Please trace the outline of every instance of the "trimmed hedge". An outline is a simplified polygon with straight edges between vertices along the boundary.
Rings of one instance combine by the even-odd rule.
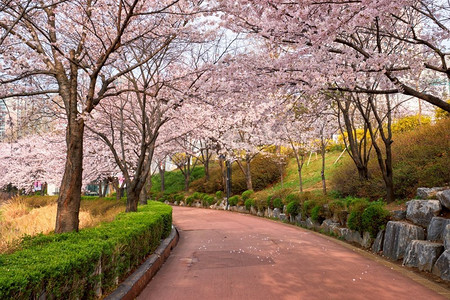
[[[96,290],[103,293],[109,291],[115,287],[118,281],[139,264],[152,252],[157,248],[161,240],[170,234],[172,221],[172,207],[156,202],[149,202],[149,204],[141,207],[134,213],[120,213],[113,222],[103,223],[95,228],[90,228],[71,233],[42,235],[24,239],[21,245],[21,249],[11,254],[0,255],[0,299],[37,299],[44,295],[48,298],[77,299],[91,299],[97,297]]]

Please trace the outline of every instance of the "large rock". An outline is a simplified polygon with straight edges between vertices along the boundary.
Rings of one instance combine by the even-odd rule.
[[[415,224],[425,227],[427,227],[434,216],[437,216],[442,209],[440,202],[437,200],[412,200],[407,203],[407,211],[406,218],[411,221]]]
[[[438,276],[442,279],[448,281],[450,281],[450,250],[445,250],[438,259],[433,267],[432,272],[434,274]]]
[[[301,214],[297,214],[299,215],[295,216],[295,223],[300,224],[302,220],[302,218]]]
[[[398,260],[403,258],[407,247],[411,240],[424,240],[425,235],[424,233],[424,229],[418,226],[402,222],[396,221],[389,221],[386,227],[383,246],[383,255],[392,260]]]
[[[443,231],[442,237],[444,244],[445,250],[450,250],[450,224],[448,225],[446,225]]]
[[[401,221],[406,219],[406,211],[402,210],[395,210],[397,211],[392,211],[391,215],[392,213],[391,219],[395,221]]]
[[[427,271],[431,273],[433,266],[444,250],[443,244],[427,241],[417,240],[413,240],[407,247],[403,261],[403,265],[410,267],[415,267],[422,271]]]
[[[363,235],[361,243],[361,245],[363,248],[368,249],[372,246],[372,242],[374,241],[369,232],[364,232]]]
[[[384,239],[384,235],[385,231],[383,230],[382,230],[378,232],[377,237],[376,237],[372,246],[372,252],[375,253],[379,253],[381,252],[383,248],[382,249]]]
[[[447,207],[445,208],[450,209],[450,189],[446,189],[448,190],[441,191],[436,194],[436,195],[442,206]]]
[[[331,219],[325,219],[327,220],[323,221],[322,225],[320,226],[323,231],[327,233],[332,233],[334,228],[339,226],[339,223],[335,222]]]
[[[353,242],[361,245],[363,240],[360,233],[358,231],[354,231],[347,228],[340,228],[340,233],[339,235],[345,240],[349,242]]]
[[[274,208],[274,210],[272,212],[272,217],[279,219],[280,218],[281,210],[278,208]]]
[[[315,221],[310,218],[307,218],[306,221],[306,227],[309,229],[319,230],[320,229],[320,225],[319,223]]]
[[[448,219],[440,217],[433,217],[428,227],[427,232],[427,240],[434,241],[443,241],[443,233],[445,228],[449,223],[450,225],[450,219]]]
[[[434,198],[436,197],[438,192],[447,189],[444,187],[438,187],[428,188],[420,187],[422,188],[418,188],[416,194],[418,198],[423,199],[429,199]]]
[[[287,221],[287,217],[285,213],[281,213],[279,216],[279,219],[282,221]]]

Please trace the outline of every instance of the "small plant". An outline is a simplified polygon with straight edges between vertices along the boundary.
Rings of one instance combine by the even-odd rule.
[[[273,207],[276,208],[282,209],[283,207],[283,203],[281,198],[275,198],[273,201]]]
[[[364,211],[361,217],[362,221],[362,227],[363,231],[369,232],[372,237],[375,238],[377,234],[380,230],[384,229],[386,224],[389,220],[390,212],[384,208],[385,204],[381,201],[377,201],[369,204],[369,205]]]
[[[254,192],[253,190],[247,190],[243,192],[242,195],[242,200],[245,201],[249,199],[250,197]]]
[[[285,199],[285,203],[289,203],[294,201],[295,202],[300,202],[300,198],[298,194],[291,194],[287,195]]]
[[[194,201],[194,197],[192,196],[190,196],[186,198],[186,204],[187,206],[191,206]]]
[[[293,201],[289,202],[286,208],[286,210],[289,215],[294,217],[298,215],[300,211],[300,204],[296,201]]]
[[[316,202],[313,200],[308,200],[303,202],[302,211],[302,212],[305,217],[306,218],[311,216],[311,212],[312,208],[316,206]]]
[[[266,200],[266,207],[272,209],[274,208],[273,201],[273,196],[271,195],[269,195]]]
[[[252,199],[248,199],[246,200],[245,201],[245,206],[247,210],[250,210],[251,206],[254,206],[254,200]]]
[[[359,231],[361,234],[364,230],[362,222],[362,215],[364,211],[369,205],[369,201],[363,198],[353,198],[347,199],[347,204],[348,202],[347,207],[348,206],[350,210],[350,214],[348,218],[347,224],[349,228],[350,229],[358,231]]]
[[[239,196],[235,195],[235,196],[230,197],[228,201],[229,205],[232,206],[236,206],[238,204],[239,200]]]
[[[218,191],[215,193],[215,197],[219,200],[223,199],[223,191]]]
[[[213,196],[207,195],[203,197],[203,206],[207,207],[214,204],[216,201],[216,200]]]
[[[311,219],[316,222],[321,223],[325,220],[325,210],[323,206],[318,204],[313,207],[311,211]]]

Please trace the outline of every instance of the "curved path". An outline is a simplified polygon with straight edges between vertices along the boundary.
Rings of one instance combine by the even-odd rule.
[[[174,223],[180,231],[180,241],[164,265],[137,299],[175,299],[179,300],[190,299],[363,299],[415,299],[445,299],[445,297],[380,263],[341,243],[300,228],[253,216],[222,211],[181,207],[174,207]]]

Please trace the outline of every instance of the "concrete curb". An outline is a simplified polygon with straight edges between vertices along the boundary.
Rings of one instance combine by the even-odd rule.
[[[117,300],[121,299],[126,300],[131,300],[136,298],[142,291],[157,272],[169,256],[172,249],[177,245],[179,238],[179,234],[177,228],[173,226],[170,234],[160,245],[148,259],[122,283],[118,287],[115,291],[110,294],[104,299],[111,300]]]

